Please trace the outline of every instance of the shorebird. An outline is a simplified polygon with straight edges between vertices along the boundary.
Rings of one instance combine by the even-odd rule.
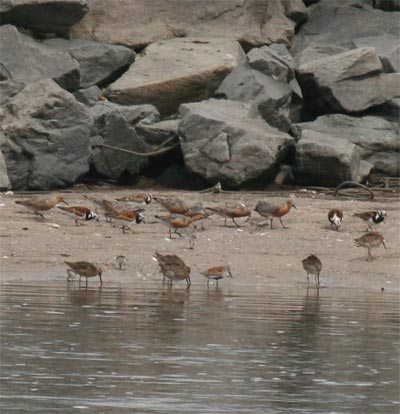
[[[138,211],[140,210],[126,210],[115,215],[111,215],[110,218],[117,224],[121,226],[122,226],[122,232],[125,233],[125,229],[129,229],[133,232],[132,227],[131,229],[130,224],[134,223],[139,224],[143,222],[145,222],[143,215]]]
[[[165,278],[168,279],[168,283],[172,285],[172,281],[177,281],[186,280],[188,286],[192,285],[191,284],[190,273],[190,268],[185,264],[183,260],[176,255],[163,255],[157,252],[155,252],[154,258],[158,261],[161,271],[163,275],[163,284],[165,280]]]
[[[317,256],[313,255],[311,255],[306,258],[302,260],[302,262],[304,270],[306,270],[307,274],[307,281],[309,286],[309,276],[310,274],[314,274],[315,278],[315,282],[318,287],[320,284],[319,276],[322,269],[322,264],[320,260]]]
[[[70,282],[74,280],[75,279],[77,275],[72,269],[68,268],[66,272],[67,274],[67,281]]]
[[[83,261],[73,262],[69,262],[65,261],[64,263],[72,269],[72,271],[79,275],[79,282],[82,276],[86,278],[86,287],[88,283],[88,278],[98,276],[100,280],[100,286],[102,283],[102,269],[89,262]]]
[[[68,204],[61,196],[55,196],[50,198],[36,198],[23,200],[19,200],[15,201],[16,204],[21,205],[30,210],[37,216],[44,218],[44,216],[41,212],[47,211],[51,209],[57,205],[57,204],[62,203]]]
[[[283,228],[288,228],[284,224],[281,217],[289,213],[292,207],[297,209],[291,200],[287,200],[281,207],[277,206],[265,201],[259,201],[255,207],[255,211],[259,213],[262,217],[270,218],[270,226],[272,230],[272,226],[273,218],[279,218],[280,221]]]
[[[169,228],[169,235],[170,239],[173,239],[171,231],[173,228],[174,232],[174,233],[178,234],[178,236],[182,237],[178,230],[184,228],[188,227],[192,222],[192,219],[184,216],[182,215],[178,215],[174,214],[176,215],[163,216],[155,215],[155,218],[159,219],[164,224]]]
[[[123,255],[119,255],[115,257],[115,259],[118,265],[120,270],[126,270],[127,264],[127,257]]]
[[[152,195],[149,193],[137,193],[118,198],[117,197],[116,201],[131,202],[141,203],[147,205],[151,203],[152,199]]]
[[[385,244],[384,236],[381,234],[377,232],[369,232],[359,238],[354,239],[357,246],[367,248],[368,252],[367,259],[365,260],[369,261],[374,259],[373,258],[371,253],[371,249],[373,248],[377,248],[382,244],[386,250],[386,248],[387,248]]]
[[[58,208],[62,210],[64,212],[73,217],[76,225],[78,226],[79,225],[78,221],[89,221],[94,219],[98,220],[99,219],[98,215],[89,209],[90,208],[79,206],[58,206]]]
[[[202,275],[207,278],[207,285],[209,285],[209,281],[212,280],[216,280],[216,284],[218,287],[218,281],[226,276],[233,278],[229,265],[224,265],[226,266],[218,266],[212,267],[208,269],[205,271],[201,272]]]
[[[379,211],[370,211],[359,213],[354,213],[354,216],[361,218],[363,221],[368,223],[368,226],[367,231],[372,231],[372,225],[377,225],[383,223],[387,215],[386,211],[382,210],[377,210]]]
[[[184,214],[188,211],[190,207],[188,207],[184,201],[178,198],[163,198],[154,196],[153,199],[162,206],[168,211],[172,214]]]
[[[342,211],[337,209],[332,209],[334,210],[330,210],[328,214],[328,220],[329,220],[331,224],[331,228],[338,231],[342,223],[343,217],[343,213]]]
[[[226,226],[227,220],[229,217],[233,222],[237,227],[241,227],[235,220],[235,218],[248,217],[248,219],[251,215],[251,210],[243,204],[240,204],[235,206],[217,207],[207,207],[206,209],[224,218],[224,226]]]

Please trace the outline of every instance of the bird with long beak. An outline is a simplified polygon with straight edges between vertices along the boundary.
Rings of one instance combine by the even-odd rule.
[[[60,203],[64,203],[68,205],[68,204],[61,196],[55,196],[50,198],[46,197],[47,198],[36,198],[21,200],[16,200],[15,203],[23,206],[34,213],[37,216],[44,218],[42,212],[47,211],[51,209]]]
[[[369,232],[359,238],[354,239],[355,242],[358,247],[363,247],[367,248],[368,252],[366,261],[372,261],[373,259],[371,252],[371,249],[376,248],[378,248],[381,244],[383,245],[385,249],[387,249],[383,235],[377,232]]]
[[[283,216],[289,213],[292,207],[297,209],[293,202],[290,199],[280,206],[277,206],[268,202],[264,201],[259,201],[255,207],[255,211],[259,213],[262,217],[270,218],[270,225],[272,230],[272,226],[273,218],[279,218],[281,224],[284,229],[289,228],[284,225],[282,218]]]
[[[154,259],[158,261],[161,271],[163,275],[163,284],[166,278],[171,286],[173,281],[177,281],[186,280],[188,286],[192,285],[191,284],[190,273],[190,269],[178,255],[172,254],[163,255],[155,251]]]
[[[102,272],[103,272],[101,268],[89,262],[83,261],[73,262],[69,262],[65,261],[65,264],[74,272],[79,275],[79,282],[82,276],[86,278],[86,287],[88,284],[88,278],[98,276],[100,280],[100,286],[102,283]]]

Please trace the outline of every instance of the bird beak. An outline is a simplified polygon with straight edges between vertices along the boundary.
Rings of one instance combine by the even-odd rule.
[[[292,206],[294,209],[298,209],[297,208],[293,203]]]
[[[60,203],[61,202],[65,204],[68,205],[70,205],[65,201],[67,200],[61,199]]]
[[[387,247],[384,241],[382,241],[382,243],[385,249],[387,249]]]
[[[233,278],[233,276],[231,272],[230,271],[228,272],[230,277]]]

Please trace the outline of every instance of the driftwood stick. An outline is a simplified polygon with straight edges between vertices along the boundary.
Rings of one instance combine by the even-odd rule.
[[[164,153],[178,146],[179,145],[178,143],[174,145],[166,148],[165,148],[150,152],[142,153],[120,148],[105,144],[96,144],[92,145],[93,148],[97,147],[110,149],[113,150],[123,152],[131,155],[140,156],[144,157],[149,156],[159,155]]]
[[[369,192],[371,200],[372,198],[373,200],[375,196],[373,191],[369,188],[366,186],[362,184],[350,181],[346,181],[337,186],[336,188],[333,195],[336,196],[338,195],[339,190],[343,188],[348,186],[357,187],[361,188]]]

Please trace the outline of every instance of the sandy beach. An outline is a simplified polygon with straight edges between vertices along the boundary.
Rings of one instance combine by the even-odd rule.
[[[167,228],[153,216],[167,213],[160,205],[154,202],[143,208],[146,223],[133,226],[135,232],[123,234],[121,229],[112,226],[101,217],[100,222],[92,221],[77,227],[72,219],[55,208],[45,214],[45,219],[37,218],[23,207],[15,204],[13,200],[26,198],[26,195],[1,195],[0,203],[1,259],[1,283],[20,281],[32,282],[66,279],[66,267],[64,260],[72,261],[87,260],[102,266],[104,283],[134,284],[144,280],[161,283],[159,267],[152,257],[155,251],[179,254],[191,268],[191,277],[194,284],[207,284],[199,272],[215,265],[230,264],[235,279],[221,283],[279,286],[296,287],[306,286],[307,281],[301,260],[313,253],[322,260],[321,287],[394,291],[399,291],[400,271],[400,207],[397,201],[364,201],[341,198],[331,198],[313,193],[292,193],[288,192],[255,194],[241,192],[216,194],[190,192],[154,191],[156,195],[181,198],[189,204],[200,202],[209,207],[243,202],[253,210],[258,200],[266,200],[281,205],[289,196],[297,206],[283,220],[288,229],[283,229],[278,220],[274,220],[274,229],[259,224],[266,221],[255,212],[247,223],[242,219],[237,219],[242,227],[236,227],[230,220],[225,228],[223,217],[213,216],[204,222],[205,230],[196,231],[195,248],[189,249],[190,235],[183,230],[183,236],[170,240]],[[383,225],[376,229],[385,236],[387,250],[382,247],[373,250],[374,261],[366,262],[367,250],[356,246],[353,239],[364,234],[367,226],[352,213],[382,208],[389,214]],[[70,205],[83,205],[95,208],[83,196],[112,199],[134,192],[127,190],[116,190],[60,193]],[[343,209],[344,221],[339,232],[331,230],[326,214],[333,208]],[[122,254],[128,258],[128,268],[125,272],[118,270],[114,257]],[[89,285],[98,284],[97,279],[90,279]]]

